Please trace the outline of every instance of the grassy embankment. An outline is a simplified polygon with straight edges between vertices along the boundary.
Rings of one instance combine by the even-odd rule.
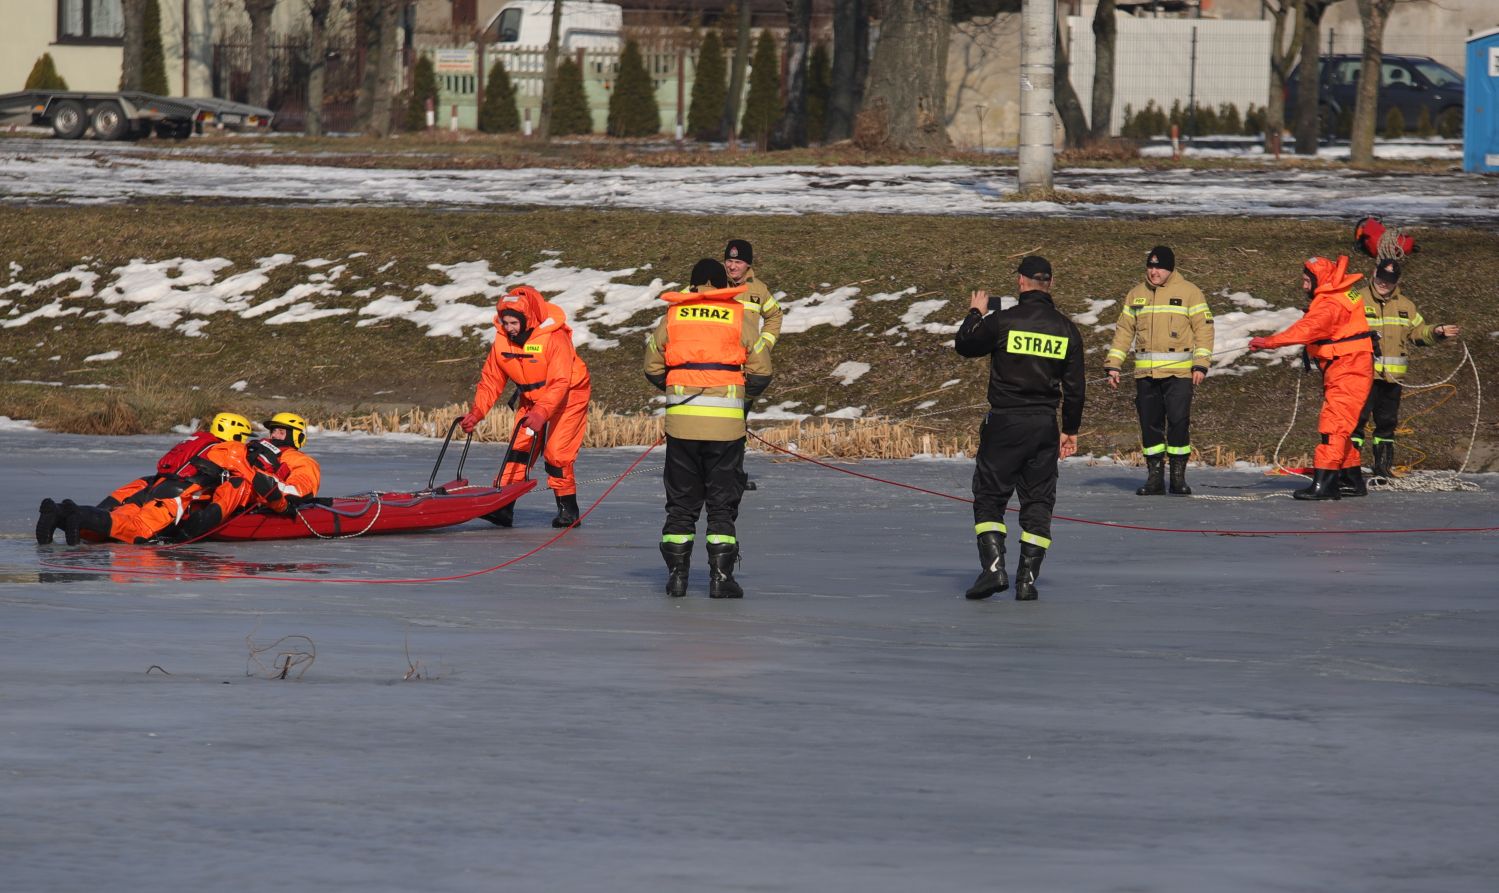
[[[853,283],[866,293],[917,290],[899,301],[857,303],[851,323],[787,335],[776,352],[778,378],[766,402],[801,401],[798,411],[859,406],[876,419],[780,433],[827,454],[893,456],[969,449],[988,364],[960,359],[946,345],[950,336],[922,332],[891,335],[912,301],[949,300],[928,322],[957,322],[973,287],[1012,292],[1015,257],[1031,251],[1049,255],[1058,271],[1056,294],[1063,310],[1079,314],[1089,299],[1118,298],[1138,279],[1144,252],[1157,241],[1175,245],[1182,272],[1203,287],[1219,316],[1234,309],[1218,292],[1247,292],[1278,307],[1299,306],[1298,271],[1306,255],[1347,251],[1346,224],[1221,218],[1147,222],[850,216],[720,218],[640,212],[569,210],[455,212],[147,205],[134,208],[13,208],[0,215],[0,289],[13,281],[35,282],[84,262],[107,285],[111,270],[134,259],[227,258],[235,263],[220,279],[276,252],[347,263],[341,295],[315,298],[321,306],[358,308],[370,302],[357,288],[419,300],[418,286],[444,281],[428,264],[486,260],[497,273],[528,269],[557,251],[562,264],[611,270],[651,265],[622,281],[682,280],[696,257],[710,255],[730,236],[754,241],[762,276],[793,300]],[[57,430],[115,433],[158,431],[221,408],[294,408],[327,425],[372,427],[440,423],[462,409],[486,349],[480,338],[431,337],[403,320],[356,329],[353,315],[282,326],[216,313],[197,339],[147,325],[100,324],[86,314],[106,307],[95,297],[63,301],[84,311],[0,330],[0,414],[32,419]],[[1461,323],[1481,370],[1499,370],[1499,306],[1479,283],[1499,281],[1499,259],[1491,234],[1464,230],[1421,231],[1422,253],[1412,262],[1407,284],[1427,318]],[[1198,392],[1193,440],[1207,462],[1266,458],[1288,425],[1298,371],[1282,365],[1239,376],[1215,376]],[[1467,448],[1474,420],[1475,388],[1466,370],[1451,388],[1407,396],[1406,456],[1432,468],[1454,468]],[[625,321],[617,348],[582,351],[593,371],[595,403],[616,414],[639,413],[654,394],[639,374],[639,334],[658,314],[653,308]],[[1139,445],[1130,390],[1091,389],[1081,448],[1088,453],[1130,455]],[[1282,457],[1295,462],[1314,445],[1318,378],[1306,378],[1298,421]],[[655,421],[599,418],[592,443],[603,445],[647,440]],[[1452,371],[1462,352],[1452,346],[1419,351],[1410,371],[1412,382],[1434,381]],[[69,280],[22,298],[12,290],[0,321],[58,300],[78,286]],[[256,298],[265,301],[308,279],[309,270],[294,264],[274,270]],[[1499,425],[1486,407],[1472,467],[1493,467]],[[828,373],[846,359],[870,363],[872,371],[846,386]],[[1098,378],[1108,335],[1086,328],[1091,378]],[[507,436],[508,418],[495,416],[486,433]],[[121,350],[117,361],[84,363],[85,356]],[[20,380],[63,382],[61,386],[18,384]],[[250,383],[242,394],[228,388],[241,379]]]

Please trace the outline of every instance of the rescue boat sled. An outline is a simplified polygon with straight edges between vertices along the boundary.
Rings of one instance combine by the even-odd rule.
[[[208,536],[208,540],[233,541],[308,538],[344,538],[368,535],[426,531],[473,521],[510,504],[535,487],[537,482],[529,478],[500,487],[473,485],[461,475],[472,441],[472,434],[465,443],[454,480],[440,486],[434,486],[441,463],[458,423],[451,424],[425,489],[401,492],[373,492],[333,498],[320,498],[299,506],[293,514],[283,515],[259,509],[235,516]]]

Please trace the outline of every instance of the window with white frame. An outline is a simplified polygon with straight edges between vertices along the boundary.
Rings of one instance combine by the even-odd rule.
[[[123,16],[121,0],[58,0],[58,42],[94,41],[117,42],[123,38]]]

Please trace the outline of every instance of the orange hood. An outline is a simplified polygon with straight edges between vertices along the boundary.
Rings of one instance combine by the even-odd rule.
[[[659,296],[662,300],[672,304],[690,301],[736,301],[738,296],[748,290],[748,285],[718,289],[707,289],[702,291],[666,292]]]
[[[555,331],[565,332],[571,339],[572,332],[566,321],[566,315],[563,309],[547,301],[534,287],[524,285],[514,287],[497,302],[494,323],[500,337],[505,336],[501,322],[501,313],[505,311],[519,312],[524,318],[523,330],[533,335]]]
[[[1322,257],[1312,257],[1306,262],[1304,269],[1314,280],[1314,295],[1329,293],[1336,294],[1342,293],[1363,277],[1357,273],[1349,273],[1347,269],[1349,261],[1348,256],[1339,256],[1336,262]]]

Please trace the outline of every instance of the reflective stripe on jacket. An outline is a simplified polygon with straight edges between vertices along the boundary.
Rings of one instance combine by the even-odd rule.
[[[1399,383],[1408,370],[1408,357],[1411,346],[1433,346],[1439,339],[1434,326],[1426,322],[1410,299],[1404,295],[1398,286],[1383,300],[1372,287],[1365,297],[1365,316],[1368,327],[1379,336],[1379,349],[1376,353],[1374,369],[1377,377],[1390,383]]]
[[[1206,372],[1210,364],[1214,346],[1213,315],[1201,291],[1174,270],[1161,286],[1156,287],[1145,281],[1135,286],[1127,295],[1116,325],[1115,335],[1106,358],[1105,369],[1116,371],[1122,369],[1124,359],[1132,351],[1134,355],[1134,374],[1138,378],[1190,377],[1194,369]]]

